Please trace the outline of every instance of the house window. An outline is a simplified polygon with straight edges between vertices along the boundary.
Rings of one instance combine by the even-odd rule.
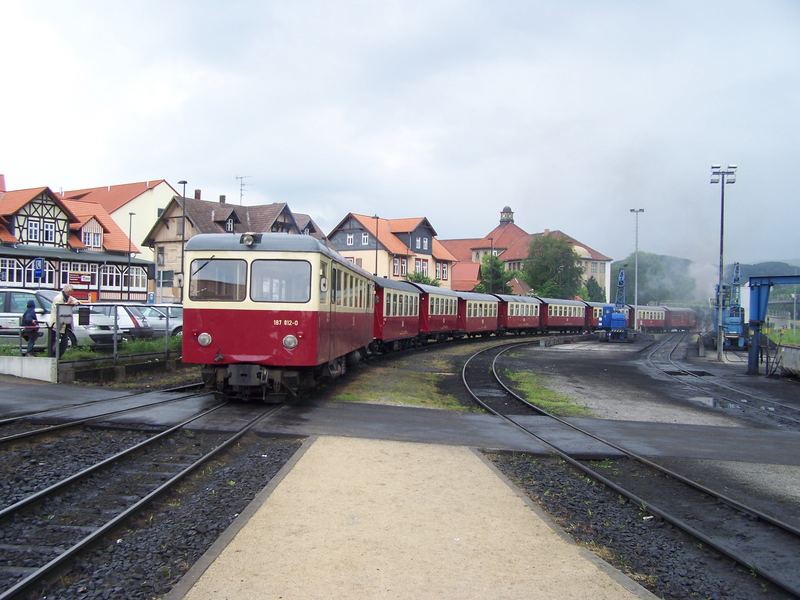
[[[84,245],[88,247],[92,247],[92,232],[87,231],[83,231],[82,236],[82,240]]]
[[[104,265],[101,270],[101,287],[107,289],[112,288],[120,288],[121,286],[122,279],[120,271],[113,265]]]
[[[428,239],[427,237],[423,237],[422,241],[423,243],[423,249],[426,250],[428,249]]]
[[[225,228],[226,232],[232,233],[234,230],[234,222],[233,218],[228,218],[225,224]]]
[[[43,241],[46,242],[53,243],[55,240],[55,223],[51,222],[43,222]]]
[[[346,235],[346,245],[349,246],[353,246],[354,244],[354,234],[350,233]]]
[[[435,278],[437,279],[441,279],[441,263],[437,262],[436,262],[435,267],[436,273]]]
[[[27,235],[28,241],[39,241],[40,237],[40,220],[29,220],[27,224]]]
[[[421,237],[417,236],[419,237],[416,237],[415,244],[416,249],[420,249],[421,247]]]
[[[446,263],[442,263],[442,280],[447,280],[448,278],[448,264]]]
[[[362,234],[362,239],[361,241],[362,245],[368,245],[369,243],[369,234],[365,232],[363,233]]]
[[[99,248],[101,247],[101,233],[99,232],[93,232],[92,237],[92,247]]]
[[[156,253],[157,265],[160,266],[164,266],[165,262],[165,254],[163,245],[156,248]]]
[[[421,263],[422,263],[421,259],[415,259],[415,271],[416,273],[420,273],[422,269],[421,267]]]
[[[401,276],[406,276],[407,274],[407,259],[402,257],[400,265],[401,267],[401,273],[400,271]]]
[[[55,271],[51,263],[46,260],[43,262],[42,275],[40,279],[35,279],[35,265],[33,261],[30,262],[25,271],[25,283],[34,286],[40,286],[44,285],[52,287],[55,282]]]
[[[309,227],[305,227],[302,232],[303,235],[309,235],[310,233],[310,229]]]
[[[16,259],[12,259],[0,258],[0,281],[6,284],[13,283],[23,283],[23,270],[20,262]]]
[[[422,274],[427,277],[428,275],[428,261],[424,260],[422,262]]]
[[[396,257],[394,258],[393,259],[393,275],[398,277],[399,273],[399,265],[400,259]]]
[[[363,260],[360,258],[356,258],[356,265],[359,267],[363,267]]]

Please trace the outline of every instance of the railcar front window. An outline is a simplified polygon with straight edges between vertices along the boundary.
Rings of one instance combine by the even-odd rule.
[[[189,295],[190,299],[200,301],[244,301],[246,294],[246,264],[245,260],[219,259],[194,259],[190,267]]]
[[[273,302],[304,303],[310,301],[311,265],[307,261],[289,260],[257,260],[252,263],[250,295],[253,301],[262,302]]]

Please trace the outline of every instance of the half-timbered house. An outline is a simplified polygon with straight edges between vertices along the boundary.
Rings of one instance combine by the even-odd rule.
[[[140,251],[98,203],[64,201],[47,187],[5,191],[0,178],[0,287],[21,287],[37,289],[57,289],[68,283],[72,284],[77,298],[92,300],[128,299],[142,301],[146,299],[153,263],[130,256]]]

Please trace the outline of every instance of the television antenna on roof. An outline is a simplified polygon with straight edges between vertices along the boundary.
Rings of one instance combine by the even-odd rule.
[[[251,176],[235,176],[236,179],[239,180],[240,194],[240,207],[242,204],[242,202],[246,185],[245,179],[251,178]]]

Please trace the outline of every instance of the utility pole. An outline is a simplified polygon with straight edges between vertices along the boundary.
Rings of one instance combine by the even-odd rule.
[[[719,261],[717,295],[717,361],[722,362],[724,357],[723,348],[724,342],[723,319],[723,267],[724,213],[725,184],[735,184],[737,165],[729,165],[727,169],[723,169],[720,165],[712,165],[710,183],[715,184],[720,183],[721,197],[720,231],[719,252]]]
[[[631,208],[630,212],[635,214],[635,270],[634,293],[634,331],[638,331],[638,226],[639,214],[644,212],[645,208],[637,209]]]

